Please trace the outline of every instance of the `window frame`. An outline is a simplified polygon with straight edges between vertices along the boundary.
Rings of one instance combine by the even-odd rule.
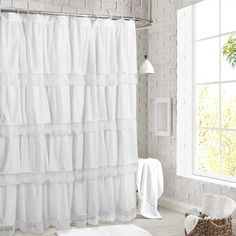
[[[232,131],[236,133],[236,129],[228,129],[222,128],[222,84],[232,83],[236,83],[236,79],[227,81],[228,80],[222,80],[222,63],[221,59],[222,51],[222,37],[229,35],[236,34],[236,31],[228,32],[222,34],[221,26],[222,18],[221,9],[221,4],[222,0],[218,0],[219,4],[219,23],[218,21],[219,29],[219,34],[199,39],[196,39],[196,5],[192,8],[193,12],[192,17],[193,15],[192,23],[193,21],[193,35],[192,50],[193,54],[192,61],[192,73],[193,77],[192,88],[192,100],[193,104],[192,109],[192,121],[193,119],[192,136],[193,134],[192,141],[192,171],[193,175],[203,177],[234,183],[236,183],[236,176],[225,176],[222,174],[222,131]],[[196,83],[196,43],[202,41],[206,40],[213,39],[218,37],[219,41],[219,81],[210,82],[206,82]],[[197,127],[196,122],[196,91],[197,86],[202,85],[212,85],[215,84],[219,85],[219,90],[218,94],[219,98],[219,122],[218,127],[213,128],[211,127]],[[200,130],[205,130],[203,129],[210,130],[214,130],[219,131],[219,143],[220,173],[218,174],[201,171],[198,168],[198,158],[196,154],[196,149],[197,151],[196,145],[197,131]]]

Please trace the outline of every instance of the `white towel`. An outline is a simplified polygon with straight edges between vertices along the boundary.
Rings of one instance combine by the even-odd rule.
[[[122,236],[129,236],[133,235],[138,236],[153,236],[146,231],[145,230],[134,225],[114,225],[112,226],[104,226],[87,228],[73,229],[68,230],[64,231],[59,231],[55,234],[57,234],[57,236]]]
[[[236,207],[236,205],[235,201],[227,197],[218,195],[210,194],[206,194],[203,196],[202,205],[202,213],[206,215],[212,219],[221,219],[230,216],[234,211]]]
[[[227,197],[218,195],[210,194],[206,194],[203,196],[202,203],[202,208],[201,212],[206,215],[207,215],[206,219],[221,219],[227,217],[231,215],[235,209],[236,206],[235,201]],[[185,223],[184,221],[186,231],[188,235],[194,228],[195,228],[200,218],[199,216],[198,218],[198,212],[197,208],[192,210],[187,213],[191,214],[189,216],[185,218]]]
[[[188,235],[194,228],[195,228],[200,218],[198,216],[194,215],[190,215],[186,217],[185,220],[184,225],[185,223],[185,229]]]
[[[164,187],[163,178],[163,173],[161,163],[156,159],[149,158],[147,159],[139,159],[139,167],[136,180],[139,198],[138,210],[138,214],[142,215],[147,218],[162,218],[160,214],[157,209],[158,203],[158,201],[161,196],[163,192],[163,185]]]

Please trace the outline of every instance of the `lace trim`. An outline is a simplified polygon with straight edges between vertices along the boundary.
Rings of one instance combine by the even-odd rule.
[[[14,235],[15,227],[14,225],[11,225],[7,226],[0,226],[0,235],[3,236],[10,236]]]
[[[3,236],[10,236],[14,234],[15,230],[21,230],[22,232],[33,233],[42,233],[47,229],[50,227],[54,227],[58,230],[63,230],[68,229],[73,225],[74,225],[80,228],[89,225],[98,225],[100,221],[107,222],[114,222],[115,220],[119,221],[123,221],[125,222],[133,220],[136,216],[136,208],[133,208],[129,210],[117,210],[114,212],[99,212],[99,214],[95,216],[73,216],[72,219],[56,220],[58,219],[47,219],[43,221],[45,222],[25,222],[17,221],[15,225],[13,227],[12,225],[6,226],[0,226],[0,235]]]
[[[24,135],[44,135],[48,134],[59,135],[65,135],[78,134],[96,132],[106,131],[123,130],[129,130],[136,129],[137,126],[136,119],[132,118],[123,119],[106,121],[96,121],[67,124],[56,124],[34,125],[0,125],[0,136],[4,137]]]
[[[0,174],[0,186],[4,186],[21,184],[26,183],[36,183],[41,184],[46,182],[53,183],[66,183],[76,181],[87,180],[91,180],[101,178],[118,176],[137,172],[138,165],[137,163],[128,164],[123,166],[113,166],[103,167],[95,169],[84,169],[64,172],[32,173],[7,174]]]
[[[107,86],[123,84],[136,85],[138,81],[138,77],[137,74],[127,74],[123,73],[119,74],[115,74],[103,75],[92,74],[88,75],[70,74],[18,74],[0,74],[0,86],[11,86],[20,87],[18,86],[27,87],[35,87],[54,86],[58,87],[65,86]]]

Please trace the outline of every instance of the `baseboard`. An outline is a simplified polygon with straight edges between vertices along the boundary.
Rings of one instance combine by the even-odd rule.
[[[158,205],[161,207],[169,209],[175,211],[179,213],[184,214],[189,210],[197,207],[194,206],[186,203],[180,202],[179,202],[175,200],[168,198],[163,197],[159,199]]]
[[[162,197],[161,199],[160,197],[159,204],[157,204],[161,207],[166,208],[170,210],[172,210],[182,214],[184,214],[189,210],[195,208],[196,208],[196,206],[181,202],[179,202],[175,200],[168,198]],[[232,220],[234,227],[236,227],[236,211],[233,215],[233,219]]]

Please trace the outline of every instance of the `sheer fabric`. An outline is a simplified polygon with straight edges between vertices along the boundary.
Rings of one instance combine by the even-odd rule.
[[[101,220],[109,221],[120,220],[130,220],[135,217],[136,202],[135,197],[135,174],[137,167],[136,101],[137,66],[136,59],[136,40],[135,25],[133,21],[89,19],[61,16],[52,17],[39,15],[20,15],[12,13],[2,13],[0,21],[0,235],[8,235],[16,229],[29,232],[43,232],[48,226],[54,226],[60,229],[68,228],[72,222],[80,227],[89,224],[96,224]]]

